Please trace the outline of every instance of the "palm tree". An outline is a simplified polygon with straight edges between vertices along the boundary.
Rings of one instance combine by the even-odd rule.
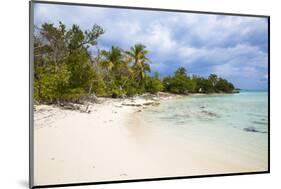
[[[113,45],[109,51],[104,51],[106,50],[101,51],[102,61],[101,59],[101,64],[106,70],[111,71],[119,66],[124,62],[123,59],[122,49],[118,47],[114,46]]]
[[[113,45],[109,51],[102,50],[101,55],[101,62],[100,60],[101,65],[105,70],[106,72],[103,79],[108,82],[111,83],[115,80],[116,81],[117,80],[121,81],[122,79],[122,84],[119,85],[119,89],[123,91],[123,88],[127,82],[131,77],[133,72],[131,68],[127,65],[131,62],[131,58],[127,56],[124,56],[124,52],[121,48],[114,46]]]
[[[150,61],[147,57],[148,51],[147,51],[145,46],[141,44],[135,44],[134,46],[130,48],[130,51],[126,51],[126,53],[131,60],[134,61],[133,67],[135,71],[135,77],[140,81],[144,79],[146,70],[147,71],[150,71],[150,67],[148,63]]]

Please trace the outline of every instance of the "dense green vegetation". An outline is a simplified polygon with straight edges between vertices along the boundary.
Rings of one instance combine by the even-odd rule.
[[[91,30],[83,31],[77,24],[68,29],[60,22],[58,26],[52,24],[46,23],[39,27],[35,26],[34,41],[34,97],[36,101],[47,103],[57,103],[67,101],[77,101],[90,95],[115,97],[131,96],[147,92],[152,94],[163,91],[180,94],[195,93],[212,93],[223,92],[230,93],[234,91],[234,86],[226,80],[212,74],[207,78],[196,76],[189,77],[184,67],[178,68],[174,75],[160,79],[158,71],[152,76],[149,75],[150,69],[150,61],[147,56],[149,52],[143,44],[135,44],[129,50],[124,50],[116,46],[112,46],[110,50],[100,50],[97,47],[97,41],[99,37],[105,33],[104,29],[98,25],[94,25]],[[89,51],[94,47],[98,49],[98,53],[93,57]]]
[[[214,74],[212,74],[207,78],[202,77],[194,75],[191,77],[188,76],[186,72],[185,68],[181,67],[175,72],[174,76],[170,77],[164,77],[163,79],[163,83],[165,91],[173,93],[181,94],[196,93],[230,93],[234,92],[234,88],[233,84],[222,78],[221,78]]]

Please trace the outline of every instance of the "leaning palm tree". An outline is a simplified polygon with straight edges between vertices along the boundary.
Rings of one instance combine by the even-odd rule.
[[[148,52],[145,46],[141,44],[135,44],[134,46],[130,48],[130,51],[126,51],[126,53],[128,56],[134,62],[133,65],[133,69],[135,70],[135,74],[134,74],[136,79],[140,80],[140,81],[144,79],[146,71],[150,71],[150,67],[148,63],[150,62],[150,61],[147,56]]]

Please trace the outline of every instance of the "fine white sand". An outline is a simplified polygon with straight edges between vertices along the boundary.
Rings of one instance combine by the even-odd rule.
[[[204,141],[196,140],[196,137],[186,140],[174,136],[173,133],[165,129],[161,130],[157,127],[143,127],[143,118],[141,114],[144,108],[149,108],[155,101],[140,99],[134,101],[126,100],[115,100],[111,99],[99,104],[91,104],[91,113],[82,113],[78,111],[68,110],[64,110],[54,106],[40,105],[36,106],[34,129],[34,177],[35,185],[43,185],[69,183],[92,182],[135,179],[184,176],[257,171],[263,171],[267,169],[266,162],[260,163],[259,159],[251,158],[246,154],[239,159],[232,156],[231,150],[228,152],[216,152],[216,148],[208,145],[208,141]],[[147,101],[149,105],[143,106]]]

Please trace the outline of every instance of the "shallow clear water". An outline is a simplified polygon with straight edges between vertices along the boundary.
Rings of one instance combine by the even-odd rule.
[[[268,92],[242,92],[237,94],[227,94],[207,95],[189,96],[177,99],[169,100],[160,104],[159,106],[148,109],[144,112],[146,122],[154,122],[162,125],[178,127],[176,126],[201,127],[208,126],[225,128],[230,127],[252,134],[267,134],[268,130]]]
[[[240,167],[242,171],[250,170],[253,171],[264,171],[267,169],[268,155],[268,92],[242,92],[238,94],[226,94],[206,95],[190,96],[164,101],[158,106],[147,108],[142,113],[142,118],[145,128],[159,132],[164,130],[167,134],[167,136],[171,136],[184,142],[188,145],[192,145],[201,150],[208,157],[215,157],[226,160],[231,164]]]

